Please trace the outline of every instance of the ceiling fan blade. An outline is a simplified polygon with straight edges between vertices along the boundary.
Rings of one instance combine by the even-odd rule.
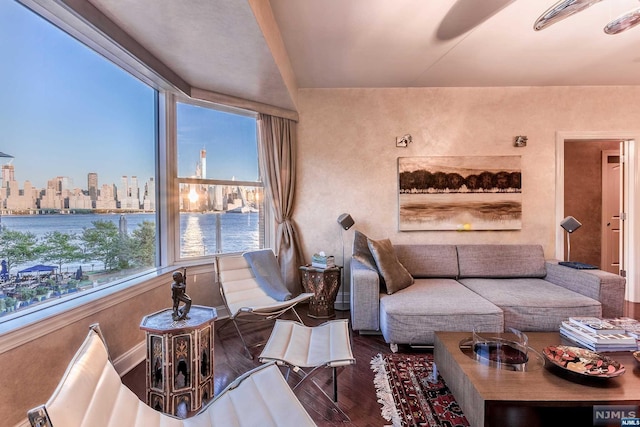
[[[436,35],[439,40],[449,40],[457,37],[473,29],[487,20],[516,0],[457,0],[440,24]]]
[[[561,0],[542,14],[536,21],[534,25],[534,30],[538,31],[585,9],[602,0]]]
[[[615,19],[607,24],[604,28],[604,33],[613,35],[627,30],[639,24],[640,24],[640,9],[636,9],[636,10],[628,12]]]

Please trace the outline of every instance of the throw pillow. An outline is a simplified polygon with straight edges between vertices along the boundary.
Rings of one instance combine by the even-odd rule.
[[[368,237],[362,233],[355,229],[353,250],[352,257],[360,262],[364,265],[373,270],[377,270],[376,264],[368,245]]]
[[[399,261],[395,253],[392,245],[389,239],[376,241],[369,239],[368,246],[373,256],[379,272],[382,276],[385,282],[387,290],[387,294],[392,294],[409,286],[414,283],[414,279],[406,269]]]

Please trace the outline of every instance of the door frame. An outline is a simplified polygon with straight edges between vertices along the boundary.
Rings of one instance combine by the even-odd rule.
[[[605,218],[605,213],[609,211],[609,200],[605,199],[605,193],[609,194],[610,185],[608,168],[609,162],[609,158],[614,156],[620,158],[623,154],[620,148],[613,150],[601,150],[601,185],[602,191],[601,204],[602,208],[600,242],[601,240],[601,258],[600,263],[601,269],[608,271],[604,266],[607,261],[610,261],[609,253],[611,249],[613,238],[611,238],[611,232],[608,224],[610,224],[610,217]],[[624,171],[622,163],[616,163],[618,170],[614,173],[619,181],[619,190],[617,196],[617,203],[615,211],[619,213],[625,210],[621,205],[624,202],[620,193],[625,187],[623,180],[621,179],[621,175]],[[623,230],[618,222],[618,246],[622,245],[621,236]],[[618,247],[618,261],[623,252]],[[624,266],[619,263],[618,270]]]
[[[640,222],[640,197],[635,197],[636,190],[640,188],[640,178],[637,167],[640,163],[635,141],[640,141],[640,131],[556,131],[556,138],[555,223],[555,259],[563,259],[565,241],[563,231],[559,225],[564,217],[564,178],[565,174],[564,163],[564,146],[566,140],[578,140],[586,142],[594,140],[634,140],[629,145],[625,160],[625,164],[624,195],[625,211],[627,215],[623,228],[623,236],[624,246],[620,262],[625,270],[627,282],[625,299],[634,302],[640,302],[640,275],[636,258],[636,248],[640,242],[640,227],[634,226]]]

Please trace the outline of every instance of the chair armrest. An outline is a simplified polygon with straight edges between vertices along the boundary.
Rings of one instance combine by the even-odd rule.
[[[626,280],[621,276],[600,270],[581,270],[559,265],[557,260],[545,261],[547,274],[545,280],[557,285],[597,300],[602,304],[602,317],[608,318],[619,317],[623,315]]]
[[[368,267],[356,259],[352,258],[350,263],[351,283],[351,315],[352,329],[362,331],[379,331],[379,308],[380,286],[380,278],[378,272]]]

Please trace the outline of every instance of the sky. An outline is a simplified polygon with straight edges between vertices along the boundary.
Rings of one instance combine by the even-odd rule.
[[[45,188],[47,180],[60,176],[70,176],[75,187],[86,189],[88,172],[98,172],[99,184],[119,184],[121,175],[136,176],[141,184],[155,174],[155,121],[154,90],[13,0],[1,0],[0,7],[0,80],[4,83],[0,101],[0,151],[14,156],[15,178],[22,185],[28,179],[36,188]],[[211,121],[212,112],[189,106],[179,109],[179,172],[181,176],[194,176],[200,150],[207,149],[207,178],[257,180],[255,119],[218,112]],[[237,156],[232,162],[223,157],[229,150]],[[245,161],[252,152],[252,162]],[[6,163],[8,159],[0,159],[0,163]]]

